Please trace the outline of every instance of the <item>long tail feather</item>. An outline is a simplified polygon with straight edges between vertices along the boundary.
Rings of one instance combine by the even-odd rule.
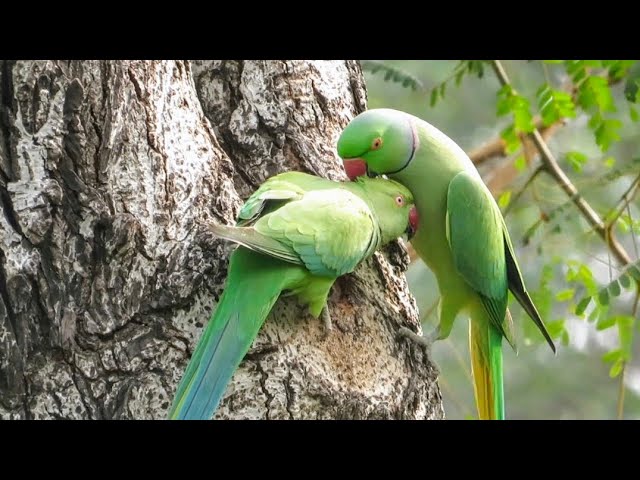
[[[475,398],[479,417],[482,420],[503,420],[505,416],[504,394],[503,387],[502,342],[502,336],[500,332],[487,322],[470,320],[469,339]]]
[[[232,254],[226,286],[216,310],[209,322],[194,352],[177,390],[169,415],[169,419],[210,419],[215,411],[233,374],[248,350],[276,300],[289,279],[285,271],[273,267],[273,261],[265,261],[264,257],[240,246]]]

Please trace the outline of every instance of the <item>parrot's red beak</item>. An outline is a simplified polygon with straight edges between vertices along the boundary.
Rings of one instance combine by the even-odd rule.
[[[408,239],[410,240],[416,232],[418,228],[419,221],[419,217],[418,212],[415,206],[410,209],[409,216],[409,225],[407,231]]]
[[[351,159],[344,159],[343,163],[345,171],[350,180],[354,180],[356,178],[360,176],[366,175],[367,171],[366,166],[366,162],[359,158],[353,158]]]

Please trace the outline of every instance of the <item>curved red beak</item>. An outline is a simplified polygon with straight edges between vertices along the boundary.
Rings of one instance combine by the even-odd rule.
[[[359,158],[353,158],[351,159],[344,159],[343,163],[345,171],[350,180],[354,180],[356,178],[360,176],[366,175],[367,171],[366,166],[366,162]]]
[[[410,209],[409,216],[409,225],[406,232],[409,240],[414,236],[418,228],[419,221],[419,217],[418,212],[415,206]]]

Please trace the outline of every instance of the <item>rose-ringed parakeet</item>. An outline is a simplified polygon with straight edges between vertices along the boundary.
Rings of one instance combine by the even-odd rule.
[[[215,311],[199,341],[176,392],[169,415],[170,419],[209,419],[215,411],[230,380],[279,296],[284,292],[297,295],[316,319],[323,313],[326,323],[330,324],[326,302],[331,287],[338,277],[352,271],[379,248],[406,233],[411,237],[416,229],[418,220],[412,195],[405,187],[391,180],[364,178],[356,182],[336,182],[299,172],[287,172],[268,179],[245,203],[239,213],[236,226],[213,225],[209,228],[215,235],[241,245],[231,254],[225,288]]]
[[[422,224],[411,241],[416,252],[436,276],[441,296],[439,307],[439,325],[425,339],[427,343],[448,337],[457,314],[464,311],[470,318],[469,338],[476,402],[480,419],[504,419],[504,407],[501,338],[506,339],[517,352],[512,321],[507,308],[509,289],[536,324],[555,353],[555,346],[527,291],[504,220],[497,204],[468,156],[454,141],[432,125],[412,115],[392,109],[372,109],[358,115],[345,128],[338,141],[337,148],[350,179],[365,174],[372,176],[383,174],[402,183],[413,193]]]

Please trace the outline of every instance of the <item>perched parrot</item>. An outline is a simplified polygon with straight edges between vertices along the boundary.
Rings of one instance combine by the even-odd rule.
[[[330,288],[338,277],[352,271],[379,248],[406,233],[410,239],[417,227],[418,219],[412,195],[405,187],[391,180],[363,178],[355,182],[336,182],[299,172],[288,172],[270,178],[251,195],[239,212],[236,226],[212,225],[213,234],[241,245],[231,255],[225,288],[218,305],[195,350],[179,385],[169,415],[170,419],[208,419],[212,417],[231,378],[281,293],[294,294],[307,306],[312,316],[317,318],[322,314],[330,329],[330,318],[326,304]]]
[[[418,229],[411,243],[420,257],[435,274],[440,291],[439,324],[423,341],[426,345],[449,336],[454,321],[459,313],[467,313],[470,320],[469,338],[476,403],[480,419],[504,419],[505,412],[503,387],[502,344],[503,336],[517,353],[511,316],[507,308],[509,289],[536,324],[555,353],[555,346],[527,291],[501,211],[467,154],[451,139],[432,125],[407,113],[391,109],[371,109],[355,117],[342,132],[337,145],[338,153],[350,178],[383,174],[403,184],[413,193],[422,228]],[[404,329],[403,334],[416,338],[414,333]]]

